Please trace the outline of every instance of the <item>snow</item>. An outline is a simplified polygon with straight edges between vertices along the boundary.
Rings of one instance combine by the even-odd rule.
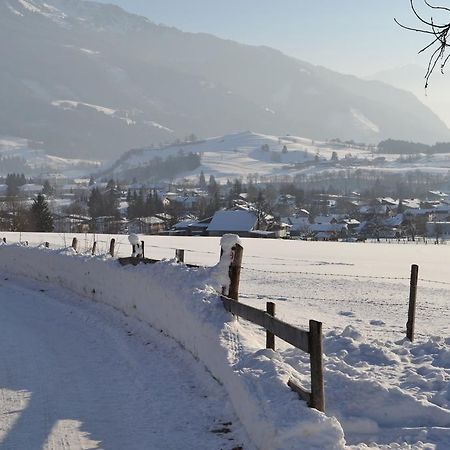
[[[17,0],[24,8],[34,13],[41,13],[41,10],[33,5],[33,4],[28,2],[24,0]]]
[[[240,287],[240,300],[264,310],[266,301],[275,301],[279,318],[307,330],[308,319],[322,320],[324,330],[326,417],[310,409],[284,388],[290,376],[309,389],[309,356],[277,340],[277,353],[264,349],[265,335],[259,328],[242,320],[232,320],[216,302],[214,291],[222,286],[227,264],[217,269],[220,241],[216,238],[144,236],[147,257],[169,260],[152,266],[117,270],[112,260],[82,256],[71,258],[45,249],[46,268],[35,254],[38,250],[9,246],[0,247],[0,260],[6,269],[41,278],[50,277],[50,282],[80,291],[85,285],[85,296],[91,296],[92,285],[96,290],[95,299],[107,302],[164,330],[200,359],[223,384],[243,425],[256,445],[265,448],[344,448],[425,449],[450,448],[450,318],[449,310],[450,270],[443,262],[450,258],[450,247],[446,245],[367,243],[333,243],[247,239],[241,239],[244,255]],[[404,338],[408,304],[410,267],[414,263],[420,264],[415,343],[410,343]],[[50,240],[52,248],[63,245],[64,235],[23,233],[21,238],[35,244]],[[177,248],[185,249],[186,262],[214,267],[195,271],[174,265],[171,261]],[[124,236],[115,236],[119,255],[130,256],[131,248]],[[106,252],[110,236],[97,235],[98,249]],[[79,235],[80,246],[88,251],[92,243],[92,236]],[[122,291],[129,295],[131,284],[133,295],[126,305],[117,299]],[[160,299],[150,315],[148,292]],[[81,261],[68,270],[59,258]],[[19,233],[4,233],[10,243],[19,240]],[[20,258],[20,264],[11,256],[22,251],[29,259]],[[295,444],[286,437],[292,434]],[[113,285],[104,287],[111,278]]]
[[[170,133],[174,133],[174,130],[173,130],[158,123],[154,121],[144,121],[144,123],[153,127],[166,131]]]
[[[113,116],[117,111],[117,110],[109,108],[102,106],[77,101],[65,100],[56,100],[51,102],[52,105],[59,107],[64,110],[72,109],[76,109],[81,105],[95,110],[109,116]]]
[[[358,110],[354,108],[351,108],[351,113],[354,118],[362,127],[362,128],[374,133],[378,134],[380,133],[380,129],[378,125],[377,125],[369,119],[362,113]]]
[[[262,181],[279,177],[312,176],[317,174],[334,173],[344,170],[361,170],[373,173],[400,174],[418,170],[431,174],[446,174],[450,168],[450,154],[421,155],[416,159],[409,160],[406,158],[400,159],[398,155],[378,153],[373,148],[308,139],[304,137],[292,136],[274,136],[246,131],[206,139],[191,143],[174,144],[158,148],[147,148],[131,152],[111,165],[113,175],[118,176],[124,171],[146,165],[156,157],[165,158],[176,155],[181,151],[201,154],[201,166],[196,170],[180,174],[177,179],[198,180],[199,172],[203,171],[207,176],[212,175],[222,183],[237,178],[247,179],[250,174],[256,175],[257,180]],[[333,152],[337,153],[338,159],[336,163],[330,163]],[[269,152],[261,150],[262,145],[269,145]],[[283,146],[287,147],[288,153],[282,153]],[[360,120],[365,120],[368,127],[368,119],[358,116]],[[316,154],[319,158],[319,164],[314,162]]]
[[[233,446],[244,444],[245,448],[253,448],[234,413],[224,390],[191,355],[181,349],[179,345],[156,330],[100,304],[92,303],[48,283],[39,283],[3,274],[0,290],[0,337],[2,344],[0,351],[0,447],[7,449],[95,449],[128,450],[184,448],[229,449]],[[229,433],[213,432],[228,429]]]
[[[239,210],[234,211],[219,211],[215,213],[212,220],[208,227],[208,231],[236,231],[247,232],[252,230],[255,225],[257,220],[256,215],[252,213],[247,211]]]
[[[22,16],[23,18],[23,14],[15,9],[8,3],[6,3],[6,5],[10,11],[14,14],[18,16]]]
[[[36,148],[36,144],[26,139],[17,137],[5,136],[0,136],[0,157],[19,157],[24,158],[31,169],[47,170],[48,172],[63,173],[74,176],[80,176],[90,172],[100,165],[100,161],[77,159],[64,158],[46,154],[43,149]],[[90,168],[78,169],[76,166],[80,164],[90,166]]]
[[[135,120],[135,116],[142,114],[142,111],[133,111],[117,109],[80,101],[68,100],[54,100],[50,104],[65,111],[75,110],[80,107],[90,108],[97,112],[105,115],[109,117],[123,121],[128,125],[136,125],[141,121]],[[173,130],[157,122],[149,120],[142,120],[142,124],[165,131],[172,134],[175,130]],[[82,48],[78,49],[84,53],[92,55],[98,54],[98,52],[92,50]],[[133,119],[129,118],[133,116]]]
[[[273,352],[254,348],[254,333],[246,333],[238,321],[225,311],[217,294],[223,277],[224,264],[220,269],[192,269],[167,261],[151,266],[122,268],[115,260],[73,255],[73,250],[51,250],[5,245],[0,248],[0,268],[10,273],[52,283],[101,303],[106,303],[131,317],[138,318],[171,336],[204,364],[214,377],[218,379],[229,396],[235,411],[254,444],[261,449],[297,449],[299,440],[311,449],[337,449],[343,447],[343,432],[337,420],[309,408],[287,387],[288,378],[296,371]],[[224,242],[229,245],[234,238],[228,238]],[[224,258],[229,259],[229,255],[224,251]]]

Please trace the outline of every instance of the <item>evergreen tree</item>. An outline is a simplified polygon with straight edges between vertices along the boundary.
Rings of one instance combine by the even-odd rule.
[[[213,175],[210,175],[208,186],[208,191],[210,195],[213,195],[218,192],[218,185]]]
[[[33,199],[33,204],[30,209],[29,223],[33,231],[44,232],[51,232],[53,229],[53,218],[49,208],[48,203],[45,198],[44,194],[38,194],[37,198]]]
[[[13,173],[7,175],[5,183],[6,183],[7,187],[7,196],[10,197],[16,196],[19,194],[19,190],[20,186],[22,186],[26,184],[26,180],[24,174],[19,174]]]
[[[206,189],[206,181],[205,176],[203,170],[202,170],[199,177],[199,185],[200,189]]]
[[[89,215],[93,218],[101,217],[103,214],[104,207],[103,206],[103,198],[100,190],[96,187],[92,189],[91,194],[88,201],[88,205]]]
[[[54,190],[52,186],[50,184],[48,180],[45,180],[42,191],[42,194],[46,195],[44,196],[49,196],[53,195]]]

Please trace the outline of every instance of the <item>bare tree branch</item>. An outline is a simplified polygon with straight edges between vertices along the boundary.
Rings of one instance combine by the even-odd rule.
[[[415,16],[421,24],[421,28],[412,27],[404,25],[394,18],[394,21],[401,27],[407,30],[430,35],[434,37],[432,41],[422,48],[418,53],[422,53],[430,49],[434,49],[430,57],[425,76],[425,88],[428,87],[430,78],[439,62],[440,62],[440,69],[441,73],[444,73],[444,69],[450,57],[450,53],[446,54],[450,45],[447,41],[449,39],[450,27],[450,22],[436,23],[432,16],[430,20],[426,20],[417,10],[414,4],[414,0],[410,0],[411,8]],[[428,0],[423,0],[424,4],[429,8],[433,10],[438,10],[450,12],[450,8],[432,5]]]

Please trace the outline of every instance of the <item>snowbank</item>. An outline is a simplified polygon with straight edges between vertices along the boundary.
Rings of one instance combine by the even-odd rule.
[[[96,301],[108,304],[126,314],[141,319],[175,339],[203,363],[228,392],[237,414],[253,442],[261,449],[342,449],[345,445],[342,428],[337,420],[307,407],[286,385],[290,375],[298,376],[290,366],[283,362],[278,354],[270,350],[251,351],[260,346],[252,333],[224,310],[216,292],[223,284],[228,269],[229,255],[225,250],[223,261],[213,268],[191,269],[168,260],[153,265],[133,267],[121,267],[117,261],[109,258],[75,255],[73,250],[56,250],[30,248],[17,245],[1,245],[0,250],[0,270],[6,272],[56,284]],[[229,247],[235,242],[229,237],[223,242]]]

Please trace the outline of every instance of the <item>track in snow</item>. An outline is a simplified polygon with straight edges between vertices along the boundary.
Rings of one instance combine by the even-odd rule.
[[[247,440],[223,390],[197,362],[174,342],[142,323],[130,319],[104,305],[92,304],[57,288],[29,281],[9,278],[5,275],[0,278],[0,448],[5,450],[96,449],[118,450],[171,449],[233,449]]]

